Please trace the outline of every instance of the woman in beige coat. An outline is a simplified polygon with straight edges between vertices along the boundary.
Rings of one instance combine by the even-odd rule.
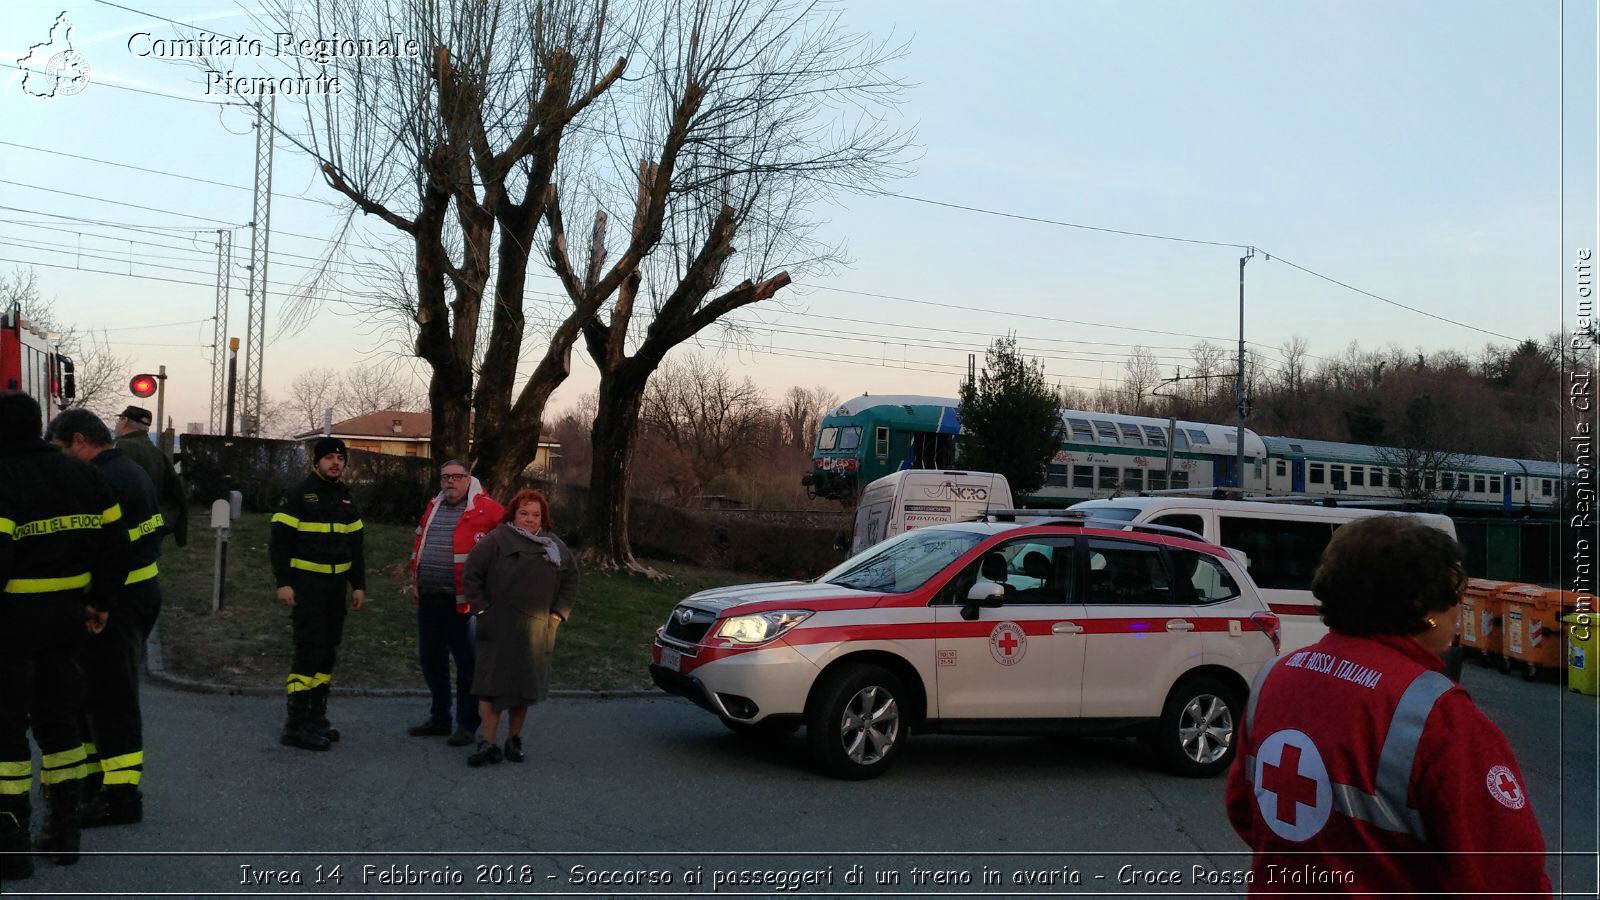
[[[482,724],[477,748],[467,761],[472,767],[495,763],[502,758],[502,749],[495,743],[501,713],[509,710],[508,736],[503,751],[505,760],[521,763],[524,759],[521,734],[529,705],[544,699],[548,695],[550,657],[559,625],[568,618],[578,586],[578,570],[571,550],[549,530],[552,524],[547,498],[537,490],[522,489],[505,508],[504,521],[473,548],[463,567],[462,588],[476,618],[476,667],[471,690],[479,699]]]

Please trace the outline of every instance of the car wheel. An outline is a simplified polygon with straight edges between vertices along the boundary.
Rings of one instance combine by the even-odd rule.
[[[1209,777],[1224,771],[1234,757],[1237,728],[1242,712],[1242,703],[1234,691],[1212,678],[1195,677],[1181,681],[1169,695],[1159,722],[1154,745],[1164,764],[1174,773],[1190,777]]]
[[[793,735],[799,728],[802,723],[798,717],[769,717],[759,722],[749,723],[726,719],[721,720],[730,731],[741,739],[754,743],[780,743]]]
[[[812,753],[819,767],[835,777],[853,780],[873,778],[887,770],[905,744],[909,726],[906,691],[900,679],[885,669],[871,665],[855,665],[835,672],[821,685],[808,713],[807,730]]]

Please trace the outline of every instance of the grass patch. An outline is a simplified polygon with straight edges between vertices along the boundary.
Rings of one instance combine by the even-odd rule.
[[[288,609],[276,600],[267,549],[268,515],[245,513],[232,532],[223,609],[211,613],[215,535],[206,528],[191,529],[191,545],[182,549],[167,541],[161,563],[164,603],[160,621],[164,664],[174,674],[233,685],[280,687],[288,669],[292,648]],[[758,576],[652,561],[671,578],[664,584],[629,575],[583,571],[571,622],[561,627],[551,674],[557,689],[618,689],[650,686],[646,668],[651,640],[674,604],[688,594],[713,587],[764,580]],[[347,617],[334,684],[370,688],[424,688],[416,657],[416,625],[406,566],[413,537],[413,527],[368,523],[365,533],[369,588],[364,609]]]

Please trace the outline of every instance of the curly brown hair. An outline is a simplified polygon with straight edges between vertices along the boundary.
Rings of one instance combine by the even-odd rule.
[[[1331,630],[1350,635],[1417,635],[1429,629],[1428,616],[1455,607],[1467,582],[1464,549],[1455,539],[1414,516],[1380,515],[1357,520],[1339,527],[1324,552],[1311,586],[1323,620]]]
[[[554,524],[551,514],[549,501],[542,492],[529,488],[523,488],[505,505],[502,521],[508,523],[513,522],[517,511],[521,506],[530,503],[538,504],[541,511],[541,520],[540,529],[544,531],[553,531]]]

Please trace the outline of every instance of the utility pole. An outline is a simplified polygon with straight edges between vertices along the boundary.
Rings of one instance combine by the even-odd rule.
[[[259,436],[263,401],[263,362],[266,339],[266,310],[273,146],[274,142],[275,100],[274,94],[265,101],[257,98],[256,152],[253,214],[251,224],[251,250],[246,337],[246,354],[243,399],[239,429],[247,436]]]
[[[1255,248],[1249,247],[1239,261],[1239,316],[1238,367],[1236,381],[1237,431],[1235,461],[1235,487],[1244,488],[1244,465],[1245,461],[1244,448],[1247,407],[1245,393],[1245,340],[1244,336],[1245,294],[1245,264],[1254,256]]]
[[[234,418],[236,395],[239,340],[236,336],[229,339],[230,356],[227,367],[227,377],[226,406],[223,435],[230,437],[234,435]]]
[[[227,401],[227,365],[225,361],[227,350],[227,325],[230,300],[232,243],[232,230],[218,229],[217,234],[217,268],[213,342],[211,400],[209,429],[211,434],[222,434],[224,410]]]
[[[164,365],[160,365],[158,369],[157,382],[157,411],[156,415],[157,445],[162,451],[170,457],[172,452],[167,439],[167,429],[164,415],[165,383],[167,376]]]

